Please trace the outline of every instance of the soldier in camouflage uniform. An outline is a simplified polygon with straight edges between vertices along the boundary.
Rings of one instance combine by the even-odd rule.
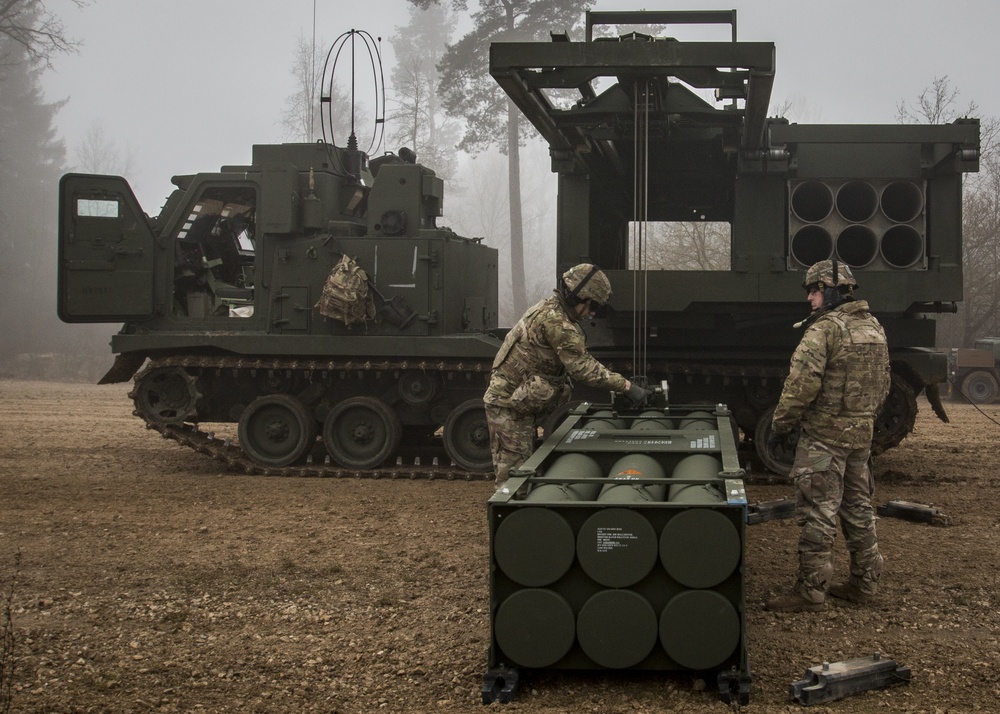
[[[602,365],[587,352],[580,321],[590,317],[611,298],[611,285],[606,275],[594,265],[585,263],[574,267],[563,274],[561,284],[554,294],[531,307],[507,335],[493,363],[490,382],[484,397],[497,488],[506,483],[510,471],[524,462],[532,453],[539,423],[570,399],[573,380],[588,386],[626,393],[638,405],[645,404],[649,392]]]
[[[884,560],[879,551],[872,505],[873,481],[869,463],[874,420],[889,391],[890,375],[886,336],[879,322],[870,314],[868,302],[853,299],[856,282],[848,266],[827,259],[809,267],[803,284],[814,313],[805,321],[806,331],[791,359],[790,370],[772,418],[770,447],[787,437],[797,425],[801,427],[791,474],[796,484],[796,518],[802,528],[798,544],[799,564],[793,593],[768,600],[768,610],[807,611],[824,610],[826,595],[861,603],[869,601],[876,591]],[[849,580],[830,585],[832,571],[831,552],[838,518],[851,558]]]

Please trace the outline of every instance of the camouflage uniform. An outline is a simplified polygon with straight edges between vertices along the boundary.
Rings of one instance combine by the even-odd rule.
[[[832,573],[831,553],[838,514],[851,559],[849,586],[866,596],[875,593],[884,560],[879,552],[872,505],[873,481],[869,465],[874,420],[888,393],[890,376],[886,339],[882,327],[869,312],[868,302],[849,300],[819,315],[806,331],[791,359],[790,372],[773,416],[772,431],[786,432],[801,424],[792,473],[797,489],[797,520],[802,529],[798,545],[799,563],[795,593],[808,602],[823,603]]]
[[[497,487],[507,481],[510,470],[522,464],[532,453],[538,424],[570,399],[572,379],[590,387],[625,391],[626,379],[620,374],[610,371],[588,353],[585,346],[585,336],[572,309],[560,295],[556,294],[532,306],[507,335],[494,361],[489,385],[484,397]]]

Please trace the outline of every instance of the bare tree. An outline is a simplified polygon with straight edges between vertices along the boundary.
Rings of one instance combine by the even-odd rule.
[[[322,67],[321,58],[325,54],[325,50],[316,53],[310,40],[300,35],[297,40],[290,72],[294,79],[294,92],[287,97],[280,123],[285,130],[287,138],[307,142],[314,141],[321,136],[320,107],[319,101],[321,81],[322,77],[317,77],[317,66]]]
[[[978,337],[1000,335],[1000,247],[997,243],[1000,229],[1000,120],[994,118],[980,118],[980,173],[965,175],[963,190],[963,257],[964,299],[955,316],[943,316],[940,320],[939,344],[953,346],[971,346]],[[978,116],[978,105],[970,101],[962,110],[958,109],[959,89],[952,87],[947,76],[934,78],[930,86],[924,89],[913,104],[902,100],[897,107],[897,119],[904,123],[949,123],[963,116]]]
[[[76,52],[81,43],[69,37],[60,18],[48,10],[42,0],[0,0],[0,35],[4,35],[22,47],[28,58],[33,62],[40,62],[49,67],[54,54]],[[77,7],[83,7],[87,4],[82,0],[72,0]],[[0,58],[0,62],[7,62],[7,58]]]
[[[695,271],[728,270],[730,266],[731,244],[730,224],[718,222],[672,222],[651,224],[646,241],[644,265],[649,269]]]
[[[395,99],[390,102],[392,108],[387,116],[390,140],[400,145],[407,145],[417,153],[423,163],[444,176],[454,176],[457,163],[457,153],[454,139],[460,132],[459,123],[444,114],[438,94],[440,80],[437,66],[454,31],[455,15],[447,6],[432,5],[425,9],[411,7],[409,11],[410,23],[404,27],[396,27],[393,45],[397,62],[391,74]]]
[[[294,91],[287,97],[280,121],[288,139],[305,142],[313,142],[323,138],[324,107],[329,107],[330,113],[325,117],[328,132],[332,123],[333,135],[339,141],[345,140],[352,125],[351,117],[352,103],[348,94],[332,77],[333,57],[328,57],[329,48],[324,42],[315,47],[310,39],[300,36],[297,40],[292,63],[289,70],[294,79]],[[368,123],[364,106],[355,105],[355,123],[362,124]],[[332,94],[329,105],[320,102],[325,89]],[[324,66],[330,75],[331,86],[324,87]]]
[[[134,172],[136,161],[136,149],[129,144],[122,151],[106,133],[103,123],[96,119],[88,129],[83,139],[75,148],[75,155],[77,162],[76,170],[88,173],[121,175],[127,177]]]
[[[995,117],[981,123],[981,153],[979,174],[970,176],[966,181],[963,200],[963,219],[965,299],[959,314],[961,329],[959,344],[971,346],[978,337],[1000,335],[1000,245],[997,240],[1000,235],[1000,152],[997,148],[996,136],[999,122]]]
[[[768,114],[772,117],[777,117],[797,122],[818,122],[820,118],[820,112],[812,104],[808,98],[800,95],[794,95],[779,101],[774,101],[769,108]]]
[[[930,86],[925,88],[918,97],[914,104],[902,99],[897,105],[896,119],[902,123],[914,123],[937,124],[948,123],[961,116],[976,116],[979,108],[974,102],[970,102],[964,111],[958,111],[956,104],[960,92],[959,88],[951,88],[949,77],[945,76],[935,77]]]

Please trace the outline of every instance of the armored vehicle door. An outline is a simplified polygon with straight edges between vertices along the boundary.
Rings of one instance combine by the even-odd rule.
[[[58,315],[65,323],[118,322],[150,318],[153,312],[154,255],[152,230],[127,181],[120,177],[76,174],[67,174],[60,180],[60,197],[58,251]]]

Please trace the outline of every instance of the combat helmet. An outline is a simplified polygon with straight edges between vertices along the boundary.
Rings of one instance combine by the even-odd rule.
[[[807,289],[811,286],[819,286],[845,288],[850,291],[857,287],[857,283],[849,266],[839,261],[827,259],[813,264],[806,272],[802,286]]]
[[[562,279],[565,290],[565,295],[572,305],[586,300],[590,300],[602,306],[606,304],[612,294],[611,284],[605,273],[595,265],[588,263],[583,263],[575,266],[563,273]]]

